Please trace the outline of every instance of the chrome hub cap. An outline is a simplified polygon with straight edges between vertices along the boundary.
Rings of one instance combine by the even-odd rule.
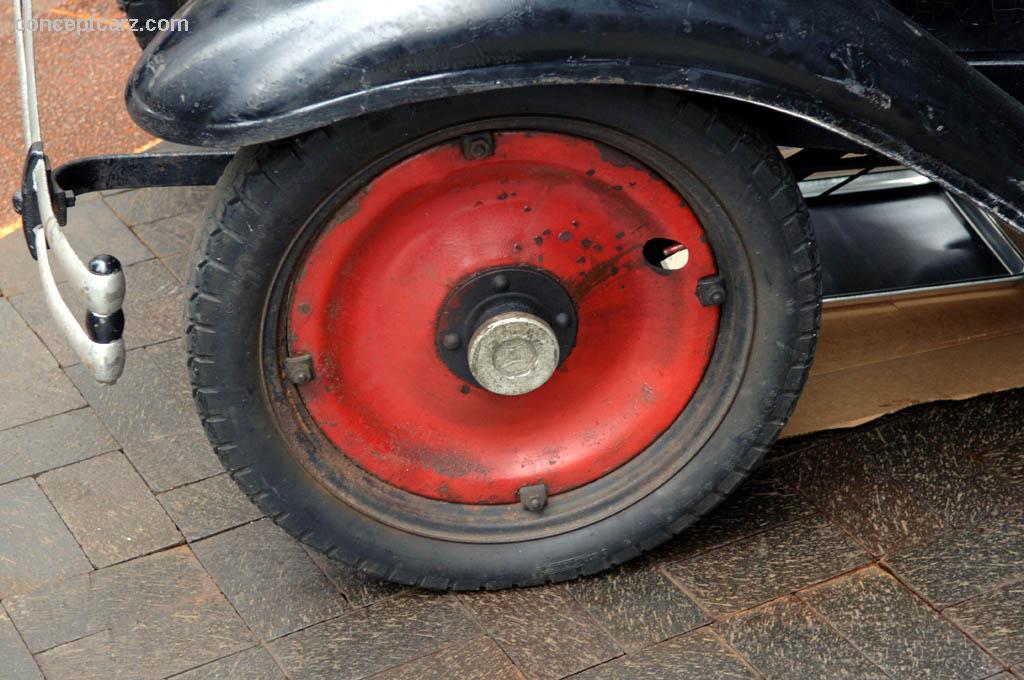
[[[550,379],[558,365],[560,354],[558,338],[552,328],[538,316],[525,312],[508,312],[493,316],[480,324],[472,336],[468,350],[469,367],[474,377],[482,387],[493,393],[508,396],[521,395],[537,389]]]

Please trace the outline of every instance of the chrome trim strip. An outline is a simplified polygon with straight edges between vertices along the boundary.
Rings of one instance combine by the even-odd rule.
[[[949,284],[858,294],[823,297],[823,306],[830,308],[873,302],[913,299],[954,292],[970,292],[990,289],[1009,288],[1024,282],[1024,274],[975,280]]]
[[[967,200],[953,195],[947,194],[949,200],[967,223],[971,225],[984,243],[1011,275],[1024,274],[1024,258],[1016,246],[990,214]]]

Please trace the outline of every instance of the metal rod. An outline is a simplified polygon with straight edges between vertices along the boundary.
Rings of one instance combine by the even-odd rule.
[[[34,49],[34,33],[32,29],[33,13],[31,0],[23,0],[23,20],[26,16],[30,24],[27,28],[23,22],[21,32],[24,36],[28,97],[28,105],[30,112],[29,118],[31,125],[33,143],[41,140],[41,127],[38,109]]]
[[[19,95],[22,117],[24,140],[26,149],[38,138],[39,127],[37,110],[30,105],[31,95],[34,91],[34,87],[30,87],[29,65],[27,61],[28,50],[25,35],[25,26],[22,0],[14,0],[14,20],[17,66],[19,78]]]

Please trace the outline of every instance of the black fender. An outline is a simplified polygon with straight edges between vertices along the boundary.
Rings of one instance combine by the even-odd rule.
[[[132,73],[125,96],[135,122],[154,135],[179,143],[218,146],[253,144],[291,136],[345,118],[408,103],[480,91],[541,84],[633,84],[704,93],[752,103],[803,119],[886,155],[985,205],[1018,228],[1024,229],[1024,107],[883,0],[690,0],[394,0],[386,3],[357,0],[192,0],[176,15],[187,20],[189,29],[162,33],[147,47]]]

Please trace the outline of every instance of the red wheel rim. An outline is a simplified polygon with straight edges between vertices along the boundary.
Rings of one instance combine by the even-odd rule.
[[[338,211],[307,251],[292,285],[288,333],[289,355],[312,354],[316,379],[298,388],[311,417],[337,449],[322,461],[331,466],[332,456],[345,457],[392,486],[429,498],[471,504],[515,503],[519,488],[544,482],[550,495],[567,491],[599,478],[640,454],[679,417],[696,390],[708,366],[718,331],[719,308],[700,304],[695,292],[699,279],[716,274],[714,259],[698,219],[674,188],[637,161],[594,141],[545,131],[496,133],[493,156],[480,160],[467,160],[458,140],[433,147],[386,170]],[[539,268],[560,281],[576,305],[579,325],[575,348],[545,385],[527,394],[507,398],[467,384],[445,365],[434,348],[437,317],[451,291],[477,273],[501,265]],[[656,238],[681,243],[690,253],[686,267],[672,272],[648,264],[643,246]]]

